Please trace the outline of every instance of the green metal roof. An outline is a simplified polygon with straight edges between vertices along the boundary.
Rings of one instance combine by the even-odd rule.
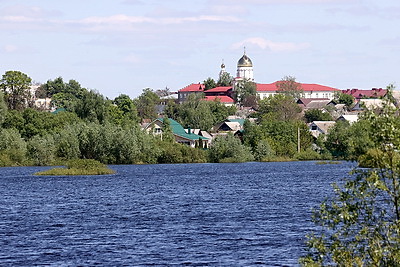
[[[244,125],[245,119],[228,119],[229,122],[238,122],[242,127]]]
[[[64,108],[58,108],[54,111],[50,113],[57,114],[58,114],[58,113],[66,111],[66,109]]]
[[[180,124],[176,121],[170,118],[168,118],[173,134],[177,135],[183,138],[185,138],[191,140],[200,140],[198,139],[204,140],[208,140],[208,138],[195,134],[191,133],[187,133],[181,124]],[[164,121],[164,118],[160,118],[156,120],[158,120],[162,122]]]

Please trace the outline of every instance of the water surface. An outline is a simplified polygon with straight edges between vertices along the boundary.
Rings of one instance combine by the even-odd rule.
[[[296,266],[304,248],[304,235],[314,228],[310,220],[311,208],[316,207],[324,198],[333,193],[330,184],[347,175],[353,166],[347,162],[337,165],[318,165],[313,162],[287,162],[281,163],[141,165],[123,166],[110,166],[117,171],[116,175],[63,177],[33,176],[34,172],[47,168],[34,167],[0,168],[0,266],[157,266]]]

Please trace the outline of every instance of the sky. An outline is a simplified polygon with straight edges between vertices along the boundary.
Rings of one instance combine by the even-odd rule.
[[[124,93],[134,98],[141,94],[144,88],[178,90],[192,83],[199,83],[210,77],[217,80],[222,61],[226,66],[226,71],[236,77],[237,63],[245,51],[253,63],[255,81],[259,83],[272,83],[290,75],[303,83],[315,83],[342,89],[356,88],[360,89],[383,88],[392,83],[400,89],[400,1],[396,0],[169,0],[72,0],[65,1],[46,0],[0,0],[0,75],[9,70],[21,71],[40,84],[61,76],[66,82],[72,78],[86,88],[95,90],[111,99]]]

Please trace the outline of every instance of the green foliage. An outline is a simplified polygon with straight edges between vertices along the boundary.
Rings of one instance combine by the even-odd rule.
[[[7,105],[4,98],[4,94],[0,91],[0,126],[2,125],[6,118],[8,110]]]
[[[40,135],[42,136],[46,134],[49,130],[53,128],[51,124],[53,114],[51,114],[47,112],[42,112],[32,109],[28,108],[30,109],[25,109],[22,114],[22,115],[24,122],[23,128],[19,129],[23,138],[28,139],[29,139],[36,135]]]
[[[299,121],[289,121],[263,120],[259,125],[246,122],[245,124],[243,140],[246,145],[252,148],[252,150],[257,160],[268,161],[274,160],[268,155],[264,160],[262,156],[258,156],[257,150],[265,146],[259,142],[267,142],[271,150],[271,157],[292,158],[297,154],[298,138],[298,131],[300,131],[300,146],[302,151],[311,148],[312,142],[312,137],[309,132],[307,125],[303,122]],[[257,146],[261,145],[261,147]]]
[[[228,116],[234,114],[236,109],[231,107],[227,107],[223,104],[217,101],[204,101],[202,95],[197,95],[193,94],[188,97],[187,101],[176,107],[176,113],[171,117],[179,122],[186,128],[209,130],[218,122],[222,121]]]
[[[259,104],[258,117],[262,120],[275,120],[282,121],[299,120],[302,109],[295,102],[292,97],[282,94],[276,94],[276,95],[266,98],[260,101]]]
[[[49,97],[54,97],[54,95],[61,93],[74,97],[76,99],[80,99],[82,95],[86,89],[82,88],[80,84],[76,81],[75,80],[71,80],[67,83],[64,82],[62,77],[55,78],[57,79],[47,81],[47,82],[44,86],[46,92],[46,96]]]
[[[271,147],[275,152],[277,156],[293,158],[297,152],[298,140],[298,132],[300,128],[300,146],[302,150],[305,150],[311,146],[312,141],[312,137],[311,137],[307,127],[304,123],[291,121],[264,121],[260,126],[262,131],[264,132],[271,141]]]
[[[259,141],[254,149],[253,155],[254,155],[256,161],[268,161],[275,156],[275,152],[271,147],[268,141],[268,140],[263,139]]]
[[[123,125],[124,124],[135,123],[139,122],[139,119],[136,106],[135,105],[133,100],[129,98],[129,96],[122,94],[121,95],[117,97],[113,100],[114,105],[109,106],[109,116],[109,120],[114,120],[115,123]]]
[[[227,72],[225,72],[221,74],[217,82],[217,86],[232,86],[234,80],[232,76]]]
[[[277,92],[278,92],[287,96],[295,100],[296,101],[301,98],[304,97],[304,93],[300,83],[296,82],[296,78],[291,76],[286,76],[280,80],[277,84]]]
[[[28,156],[31,161],[34,165],[41,166],[52,165],[55,160],[55,153],[56,147],[54,139],[51,135],[40,136],[36,135],[32,139],[28,141],[27,146],[28,152]]]
[[[25,142],[19,133],[16,129],[2,129],[0,132],[0,166],[15,166],[22,165],[26,162],[27,146]]]
[[[162,136],[162,140],[166,142],[173,143],[175,140],[171,126],[170,121],[168,118],[164,118],[163,121]]]
[[[156,107],[160,102],[160,98],[152,89],[148,88],[144,89],[142,93],[138,98],[134,99],[134,103],[137,108],[138,114],[141,119],[149,119],[153,120],[157,118]]]
[[[213,79],[209,77],[208,79],[207,79],[203,82],[205,87],[205,90],[207,90],[217,87],[217,85],[214,79]]]
[[[400,131],[398,115],[387,104],[379,114],[369,110],[365,117],[370,123],[373,130],[370,135],[373,146],[361,158],[360,164],[374,168],[368,169],[358,169],[354,171],[352,176],[344,180],[343,185],[334,185],[335,196],[326,200],[313,212],[313,221],[318,227],[316,231],[307,236],[308,254],[299,260],[305,266],[396,266],[400,266],[400,156],[398,152],[400,147]]]
[[[334,99],[340,104],[344,104],[348,107],[351,107],[353,104],[355,99],[354,98],[352,95],[341,93],[343,92],[338,92],[337,94],[336,92]]]
[[[47,81],[47,83],[43,85],[43,91],[45,91],[47,97],[52,97],[52,106],[58,108],[64,108],[69,111],[74,112],[76,107],[79,105],[79,99],[82,99],[83,95],[87,90],[80,85],[77,81],[71,80],[67,83],[64,82],[62,77],[55,78],[57,79]]]
[[[349,127],[350,127],[349,123],[342,121],[337,121],[335,125],[331,128],[326,140],[325,145],[326,149],[337,159],[347,159],[350,155],[350,137],[349,132],[350,134]]]
[[[91,90],[89,91],[84,91],[81,99],[77,102],[77,106],[75,108],[75,112],[80,118],[91,122],[95,122],[104,123],[107,115],[108,107],[111,103],[105,99],[102,95],[95,91]]]
[[[298,160],[304,161],[311,160],[318,160],[322,159],[322,158],[321,154],[310,148],[307,149],[296,154],[295,157]]]
[[[333,119],[331,115],[327,112],[325,112],[319,109],[310,109],[306,111],[305,110],[304,117],[307,123],[309,123],[315,121],[332,121]]]
[[[71,160],[67,162],[66,167],[68,168],[57,168],[46,171],[36,173],[35,175],[50,175],[54,176],[73,175],[99,175],[112,174],[116,172],[112,170],[105,165],[95,160],[89,159],[77,159],[75,160]]]
[[[9,109],[21,110],[29,106],[31,101],[30,86],[32,81],[30,77],[23,73],[19,71],[6,71],[1,80],[0,81],[0,88],[3,92],[7,101]]]
[[[239,139],[230,134],[226,136],[219,136],[215,138],[209,150],[208,149],[209,155],[209,161],[219,163],[226,162],[243,162],[250,161],[254,160],[254,158],[249,147],[244,146]]]
[[[248,80],[244,80],[239,82],[235,85],[234,91],[235,89],[235,93],[234,97],[236,102],[243,105],[248,99],[256,96],[256,84],[253,82]]]
[[[330,129],[329,133],[326,137],[326,140],[319,140],[319,146],[324,147],[323,152],[329,152],[335,159],[357,160],[360,156],[365,154],[370,148],[373,148],[374,144],[373,138],[371,135],[376,131],[380,130],[373,127],[376,127],[372,125],[370,119],[366,117],[361,117],[359,120],[351,125],[347,122],[343,121],[339,121]]]
[[[62,129],[54,134],[55,146],[55,155],[59,158],[68,160],[71,159],[79,158],[81,154],[80,152],[79,145],[80,142],[78,138],[78,133],[76,125],[72,124],[66,126]]]
[[[202,163],[206,162],[207,156],[206,158],[206,153],[204,150],[193,148],[189,146],[181,144],[168,142],[161,142],[160,145],[162,151],[158,158],[158,163]]]

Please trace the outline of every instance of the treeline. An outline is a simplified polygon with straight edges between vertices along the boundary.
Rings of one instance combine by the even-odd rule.
[[[262,161],[324,159],[344,159],[355,160],[369,148],[371,127],[367,120],[362,118],[352,125],[337,123],[334,130],[327,136],[314,140],[310,133],[306,124],[307,120],[329,120],[333,118],[328,113],[314,110],[308,111],[304,114],[291,95],[283,93],[257,102],[256,112],[252,114],[257,123],[245,122],[243,136],[238,137],[231,135],[217,137],[210,148],[206,150],[175,143],[173,137],[160,139],[141,130],[139,123],[145,120],[151,121],[162,115],[176,120],[186,128],[198,128],[209,131],[214,125],[237,112],[236,107],[228,107],[216,101],[211,102],[202,100],[202,96],[191,96],[184,104],[176,104],[174,100],[161,97],[169,94],[168,89],[155,91],[147,88],[137,98],[133,99],[126,95],[121,95],[112,100],[106,98],[97,92],[83,88],[77,81],[71,80],[65,83],[61,77],[42,84],[35,93],[37,98],[52,98],[52,107],[57,107],[57,111],[52,113],[35,108],[31,101],[32,97],[29,90],[31,80],[27,75],[17,71],[5,72],[0,82],[0,166],[37,165],[57,165],[71,159],[95,159],[106,164],[177,163]],[[166,133],[172,129],[164,129]]]

